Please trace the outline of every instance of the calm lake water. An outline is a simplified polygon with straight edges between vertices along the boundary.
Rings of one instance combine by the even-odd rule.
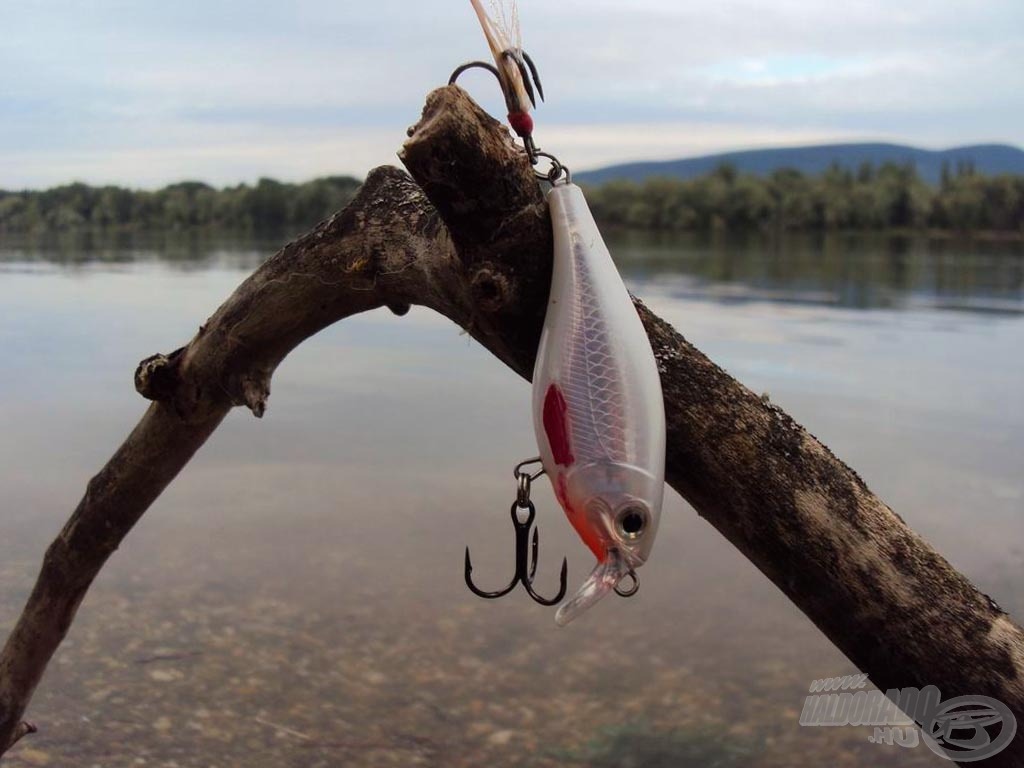
[[[519,592],[501,601],[481,601],[463,587],[463,548],[470,544],[480,583],[497,586],[512,574],[512,465],[536,452],[530,417],[530,388],[445,319],[418,308],[402,319],[383,311],[344,321],[301,346],[279,368],[265,419],[236,410],[140,523],[99,577],[33,702],[30,715],[42,729],[11,754],[11,766],[654,766],[946,766],[926,750],[870,745],[868,728],[800,728],[797,719],[810,681],[854,669],[761,574],[670,490],[657,543],[633,600],[608,599],[565,629]],[[1024,610],[1024,244],[870,238],[704,241],[620,236],[610,244],[632,289],[732,374],[786,409],[851,465],[904,519],[1018,618]],[[132,373],[141,358],[180,346],[243,278],[282,242],[179,235],[0,241],[0,630],[7,634],[30,588],[44,549],[80,498],[86,484],[147,406],[133,390]],[[551,590],[564,552],[574,589],[593,565],[545,487],[537,495],[541,547],[540,590]]]

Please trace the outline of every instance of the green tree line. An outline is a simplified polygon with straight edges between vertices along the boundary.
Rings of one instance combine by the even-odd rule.
[[[966,231],[994,231],[1024,234],[1024,176],[982,176],[965,164],[954,170],[945,167],[939,185],[929,185],[919,177],[912,165],[887,164],[877,167],[866,164],[854,171],[837,165],[814,177],[787,168],[763,177],[739,173],[726,164],[708,175],[690,180],[652,179],[642,184],[615,181],[589,189],[587,195],[596,219],[606,224],[638,229],[692,231],[795,230],[812,231],[837,230],[934,229]]]
[[[302,184],[291,184],[263,178],[255,184],[216,189],[202,182],[182,182],[154,191],[142,191],[113,186],[97,187],[76,183],[41,191],[0,192],[0,232],[65,231],[86,228],[125,228],[182,229],[198,227],[220,227],[275,231],[285,228],[306,228],[327,217],[348,203],[362,182],[346,175],[316,179]]]
[[[596,218],[603,225],[660,231],[841,230],[932,229],[1024,234],[1024,176],[982,176],[967,165],[944,170],[939,185],[929,185],[918,176],[913,166],[888,164],[877,167],[865,164],[855,171],[835,166],[816,176],[787,168],[763,177],[739,173],[727,164],[704,176],[688,180],[659,178],[641,184],[617,181],[588,188],[587,195]],[[95,187],[77,183],[42,191],[0,192],[0,232],[66,231],[84,228],[181,229],[199,227],[220,227],[271,231],[308,228],[350,202],[360,182],[345,176],[321,178],[297,185],[264,178],[257,183],[217,189],[200,182],[182,182],[153,192],[111,186]]]

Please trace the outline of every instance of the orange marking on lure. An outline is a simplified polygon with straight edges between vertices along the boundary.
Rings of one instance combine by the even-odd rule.
[[[582,540],[594,554],[599,562],[604,562],[608,555],[607,547],[593,526],[588,525],[584,515],[572,505],[569,499],[565,475],[559,473],[555,485],[555,494],[557,499],[562,506],[569,521]]]

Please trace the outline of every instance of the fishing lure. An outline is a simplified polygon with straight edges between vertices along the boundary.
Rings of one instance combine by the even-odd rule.
[[[554,265],[550,295],[533,377],[533,404],[535,431],[544,469],[572,526],[598,559],[596,567],[574,597],[560,607],[555,620],[564,626],[614,588],[623,595],[619,583],[628,576],[637,585],[635,570],[646,561],[656,536],[663,498],[666,427],[662,392],[656,362],[646,333],[579,187],[569,182],[555,185],[548,195],[554,238]]]
[[[521,582],[534,600],[547,606],[559,602],[566,592],[566,567],[563,560],[560,590],[551,600],[540,596],[533,589],[538,544],[536,528],[529,547],[529,529],[535,514],[529,495],[531,481],[546,473],[570,523],[598,560],[595,568],[573,597],[558,607],[556,622],[563,626],[613,590],[626,597],[638,590],[636,570],[648,559],[658,527],[663,497],[666,426],[660,379],[648,337],[579,187],[572,183],[568,169],[534,145],[527,101],[533,103],[530,74],[540,90],[535,66],[522,50],[515,5],[497,22],[485,13],[479,0],[472,0],[497,66],[475,61],[456,70],[449,83],[470,66],[485,67],[497,76],[509,108],[509,123],[523,139],[531,164],[543,156],[552,161],[549,172],[537,175],[552,184],[547,196],[553,229],[554,263],[551,287],[533,378],[533,418],[540,456],[516,466],[518,489],[511,516],[516,529],[516,575],[505,589],[487,593],[473,585],[468,547],[464,574],[471,591],[483,597],[501,597]],[[543,469],[531,475],[521,467],[538,460]],[[517,510],[527,509],[527,520],[519,519]]]

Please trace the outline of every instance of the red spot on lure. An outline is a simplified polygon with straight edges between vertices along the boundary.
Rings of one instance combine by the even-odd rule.
[[[545,430],[555,463],[562,466],[570,466],[574,461],[570,441],[568,408],[565,399],[560,389],[555,383],[550,383],[545,396],[543,407],[543,422]]]

